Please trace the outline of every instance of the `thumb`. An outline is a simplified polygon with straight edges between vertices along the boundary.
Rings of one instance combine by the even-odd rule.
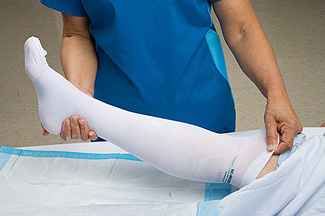
[[[269,152],[273,151],[276,147],[278,140],[278,133],[276,125],[276,123],[274,122],[270,123],[266,123],[266,131],[267,145],[267,149]]]

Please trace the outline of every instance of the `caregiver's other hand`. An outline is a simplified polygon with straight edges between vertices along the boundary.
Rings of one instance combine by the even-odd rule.
[[[264,117],[266,128],[266,132],[268,147],[267,145],[268,151],[274,150],[278,141],[278,132],[280,135],[280,142],[277,148],[273,154],[280,154],[286,151],[291,148],[293,144],[293,140],[296,134],[301,133],[303,128],[298,118],[289,101],[290,100],[277,100],[273,101],[269,99],[266,108]]]
[[[60,135],[62,139],[67,141],[71,139],[80,139],[83,141],[87,141],[88,139],[95,140],[98,138],[97,134],[93,131],[89,129],[87,122],[85,119],[79,119],[79,116],[75,115],[71,116],[73,117],[67,119],[63,122]]]
[[[92,140],[96,140],[98,138],[97,134],[93,131],[89,129],[87,122],[85,119],[79,119],[79,116],[75,115],[74,115],[70,118],[68,118],[64,120],[62,124],[60,136],[63,140],[68,141],[72,139],[81,139],[82,141],[86,141],[90,139]],[[43,126],[42,125],[43,129],[42,136],[46,136],[50,133],[49,132],[45,130]]]

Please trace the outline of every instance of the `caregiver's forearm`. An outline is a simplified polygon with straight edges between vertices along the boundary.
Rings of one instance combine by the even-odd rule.
[[[287,99],[287,93],[271,46],[262,29],[249,0],[222,0],[213,3],[214,10],[220,22],[226,42],[232,51],[242,69],[246,74],[256,85],[264,96],[269,99],[274,98],[280,98]]]
[[[296,114],[291,105],[274,55],[273,50],[262,29],[249,0],[221,0],[213,3],[213,7],[220,22],[227,43],[234,54],[238,62],[245,73],[254,82],[261,92],[267,99],[267,104],[264,117],[267,135],[268,150],[271,151],[276,147],[276,143],[280,143],[276,151],[277,154],[282,153],[292,147],[293,139],[296,134],[302,132],[302,126]],[[277,139],[279,131],[281,133],[280,142]]]
[[[274,55],[273,50],[262,29],[258,24],[246,29],[243,34],[234,41],[228,43],[238,62],[242,69],[246,74],[255,84],[259,89],[264,96],[269,99],[274,98],[283,98],[287,99],[287,95],[284,83],[281,75]]]
[[[66,14],[62,14],[63,20],[63,31],[61,51],[61,61],[63,70],[67,79],[72,83],[79,89],[85,93],[89,95],[93,96],[94,92],[94,85],[97,71],[98,63],[97,57],[93,40],[89,30],[89,19],[86,17],[76,17]]]

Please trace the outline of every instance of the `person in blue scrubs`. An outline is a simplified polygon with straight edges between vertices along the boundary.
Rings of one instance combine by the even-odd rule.
[[[278,130],[281,134],[281,142],[277,154],[291,148],[294,136],[301,131],[302,127],[291,105],[271,47],[256,17],[249,0],[222,0],[216,1],[198,0],[194,1],[184,0],[107,0],[92,1],[88,0],[41,0],[42,4],[62,12],[63,24],[63,33],[61,53],[61,61],[66,78],[85,93],[109,104],[134,112],[193,124],[218,133],[231,132],[235,130],[235,106],[228,80],[224,57],[219,37],[215,30],[210,17],[211,4],[221,24],[226,41],[233,52],[243,70],[256,85],[268,100],[265,116],[270,151],[276,146]],[[80,119],[77,115],[63,121],[61,135],[62,139],[97,139],[96,133],[88,128],[86,119]],[[43,135],[49,134],[44,130]]]

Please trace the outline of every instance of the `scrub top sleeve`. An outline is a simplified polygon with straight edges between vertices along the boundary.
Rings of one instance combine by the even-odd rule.
[[[46,6],[55,10],[71,15],[80,17],[87,16],[87,14],[82,4],[81,0],[40,0],[41,3]]]

